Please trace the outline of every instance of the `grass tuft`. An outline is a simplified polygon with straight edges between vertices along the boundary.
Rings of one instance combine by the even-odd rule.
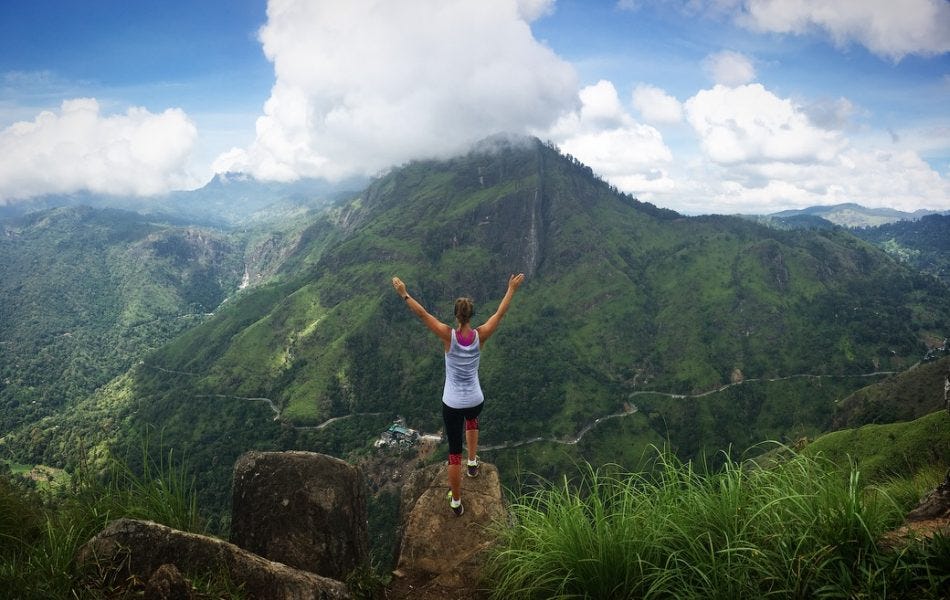
[[[726,458],[723,467],[715,471],[658,450],[652,474],[622,473],[616,468],[583,468],[578,480],[543,484],[513,504],[514,526],[498,527],[500,542],[489,560],[487,575],[494,598],[723,598],[907,597],[936,598],[946,591],[950,562],[939,562],[946,557],[946,540],[938,540],[895,554],[879,548],[876,541],[884,531],[900,522],[908,504],[894,500],[885,488],[865,489],[860,472],[853,467],[844,473],[830,461],[817,457],[797,456],[768,470]]]

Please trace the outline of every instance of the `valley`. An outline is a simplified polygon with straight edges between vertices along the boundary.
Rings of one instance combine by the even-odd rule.
[[[231,463],[245,450],[307,449],[357,460],[372,454],[372,441],[399,414],[418,430],[438,432],[437,402],[443,370],[439,348],[387,288],[389,277],[398,273],[428,310],[447,321],[450,299],[465,293],[476,298],[476,319],[493,311],[510,272],[524,271],[528,280],[482,362],[487,398],[482,451],[515,490],[527,472],[546,479],[571,472],[579,461],[641,468],[651,447],[667,447],[682,458],[720,462],[720,451],[754,456],[765,439],[790,445],[849,424],[847,397],[914,367],[948,331],[950,300],[945,283],[840,228],[777,228],[726,215],[687,217],[620,194],[576,160],[537,140],[491,140],[449,161],[415,161],[380,177],[361,191],[267,203],[261,194],[243,218],[234,204],[227,228],[177,224],[114,209],[57,208],[3,221],[0,251],[4,255],[0,455],[13,461],[71,469],[121,456],[141,468],[141,446],[186,457],[194,472],[202,505],[220,529],[226,528]],[[228,185],[219,180],[203,197],[215,191],[227,199]],[[920,405],[938,408],[936,394]]]

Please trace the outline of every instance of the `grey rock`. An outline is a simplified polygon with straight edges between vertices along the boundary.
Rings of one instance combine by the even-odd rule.
[[[357,567],[368,562],[368,525],[364,477],[359,469],[337,458],[310,452],[264,452],[252,451],[242,455],[235,463],[232,502],[231,542],[263,557],[324,576],[342,580]]]
[[[242,587],[247,598],[266,600],[331,600],[349,598],[350,594],[343,583],[267,560],[223,540],[176,530],[153,522],[130,519],[120,519],[113,522],[80,549],[76,559],[80,566],[97,565],[100,569],[119,571],[143,581],[149,581],[162,565],[173,565],[183,573],[205,574],[224,570],[234,584]]]
[[[910,522],[942,518],[946,519],[950,518],[950,471],[948,471],[944,481],[922,498],[918,505],[906,516],[906,521]]]
[[[482,462],[478,478],[462,477],[462,500],[465,512],[458,518],[449,508],[446,496],[448,489],[446,465],[435,465],[414,474],[404,487],[401,502],[402,518],[404,525],[397,569],[401,575],[418,578],[423,575],[433,585],[451,588],[474,588],[487,549],[496,542],[495,527],[507,522],[508,517],[497,469],[494,465]]]

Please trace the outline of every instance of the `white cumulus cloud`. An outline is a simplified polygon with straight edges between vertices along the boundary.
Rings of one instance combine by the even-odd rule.
[[[714,83],[733,86],[749,83],[755,79],[756,73],[753,63],[748,57],[738,52],[726,50],[707,56],[703,62],[703,67],[707,74]]]
[[[840,97],[836,99],[821,99],[813,102],[803,108],[812,123],[817,126],[827,129],[844,129],[851,125],[852,119],[858,110],[851,101],[846,98]]]
[[[553,2],[541,0],[408,0],[397,2],[378,0],[271,0],[268,5],[268,20],[259,33],[266,56],[274,65],[276,81],[256,125],[256,141],[248,148],[233,149],[215,160],[214,170],[243,170],[263,179],[289,180],[301,176],[343,177],[355,173],[372,174],[410,159],[447,155],[464,149],[472,142],[499,131],[519,133],[546,127],[577,103],[575,69],[534,38],[528,22],[552,10]]]
[[[67,193],[83,190],[111,194],[149,195],[194,184],[186,169],[186,164],[197,137],[196,127],[181,109],[169,109],[156,115],[143,108],[131,108],[124,114],[103,116],[97,101],[91,97],[64,101],[59,112],[43,111],[32,121],[16,122],[0,132],[0,202],[53,193]]]
[[[755,31],[801,34],[817,29],[826,32],[838,46],[854,42],[862,44],[875,54],[897,61],[910,54],[935,55],[950,51],[950,3],[945,0],[840,0],[836,1],[816,0],[745,0],[736,18],[739,24]]]
[[[658,124],[675,123],[682,121],[683,116],[682,105],[676,98],[668,94],[660,88],[639,83],[632,93],[632,102],[645,121]]]
[[[639,123],[628,114],[620,101],[615,87],[610,81],[602,80],[596,84],[583,88],[579,94],[582,108],[562,117],[546,135],[560,146],[561,150],[577,158],[620,189],[637,195],[670,189],[674,186],[665,169],[672,161],[672,154],[658,130],[651,126]]]
[[[950,209],[950,182],[933,169],[915,150],[906,147],[896,148],[868,138],[849,140],[840,129],[855,108],[846,98],[824,103],[803,106],[776,95],[758,83],[732,88],[719,85],[699,92],[684,103],[687,120],[700,140],[703,156],[681,179],[686,182],[673,200],[682,210],[703,213],[703,205],[716,207],[716,212],[767,213],[787,208],[853,202],[872,207],[886,206],[908,210],[924,207],[939,209]]]
[[[703,90],[685,102],[687,120],[700,138],[703,151],[713,161],[720,164],[779,161],[786,162],[802,162],[823,161],[831,159],[845,142],[838,133],[814,126],[804,111],[790,100],[777,97],[759,83],[732,88],[720,85],[708,90]]]
[[[935,171],[913,151],[892,152],[878,148],[858,148],[848,147],[828,162],[800,164],[780,162],[722,168],[708,173],[700,197],[705,197],[707,206],[715,206],[717,212],[762,214],[785,209],[853,202],[869,207],[887,207],[910,211],[923,207],[941,210],[950,209],[950,182]],[[694,211],[703,212],[701,204],[696,204]]]

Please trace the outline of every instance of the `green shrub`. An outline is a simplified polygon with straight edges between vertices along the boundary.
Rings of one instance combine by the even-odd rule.
[[[15,485],[14,480],[0,474],[0,558],[14,554],[21,549],[25,541],[35,539],[42,527],[43,521],[40,499],[34,491]]]

